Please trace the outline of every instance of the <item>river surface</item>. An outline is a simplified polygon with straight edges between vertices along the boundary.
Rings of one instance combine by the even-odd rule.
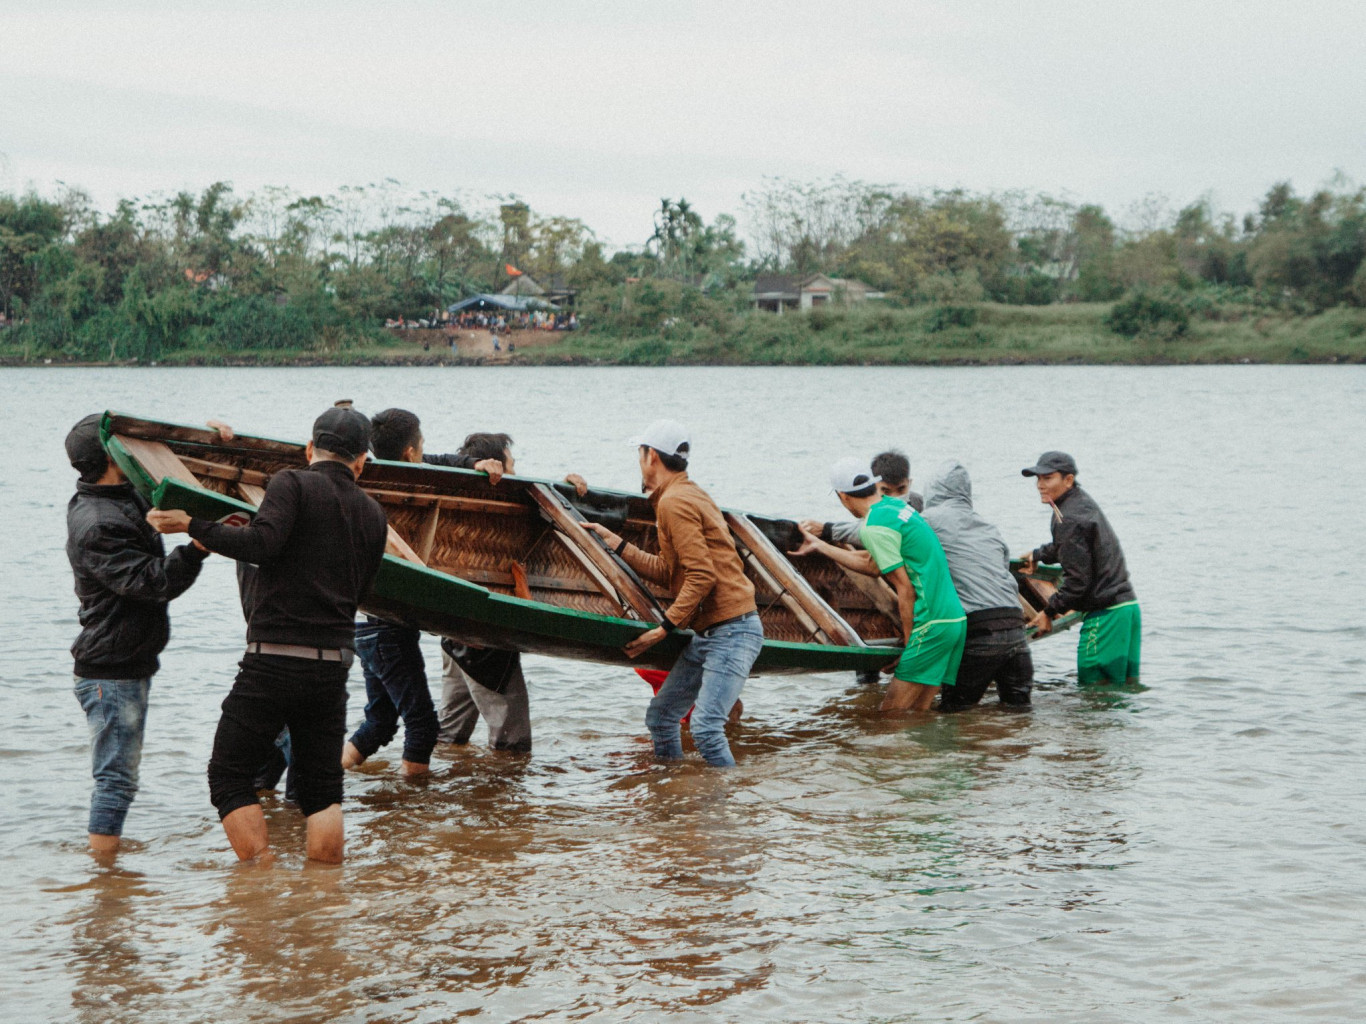
[[[0,640],[0,871],[0,1018],[7,1022],[826,1021],[1354,1021],[1366,1016],[1366,763],[1366,563],[1366,367],[1033,368],[947,369],[62,369],[1,371],[3,636]],[[303,439],[315,414],[340,397],[367,411],[400,404],[422,415],[429,451],[453,450],[470,429],[509,430],[522,472],[552,477],[574,469],[599,486],[638,488],[631,433],[660,414],[692,424],[695,477],[723,503],[773,513],[837,517],[825,470],[835,457],[904,446],[921,483],[942,458],[960,457],[973,473],[978,506],[1019,552],[1048,537],[1048,516],[1019,470],[1047,448],[1068,449],[1122,539],[1145,615],[1142,687],[1081,691],[1074,682],[1074,633],[1037,643],[1034,711],[1010,715],[994,707],[922,722],[879,718],[875,695],[843,674],[751,680],[732,773],[652,765],[642,719],[649,688],[624,670],[528,658],[536,751],[526,760],[470,749],[439,748],[428,783],[400,780],[397,743],[347,779],[348,860],[340,870],[304,866],[299,815],[277,799],[266,810],[280,858],[272,870],[236,866],[209,803],[204,773],[220,701],[229,688],[244,634],[230,562],[211,558],[198,584],[172,606],[173,638],[153,687],[140,790],[116,865],[99,867],[83,849],[90,784],[86,727],[70,688],[76,604],[64,551],[64,509],[74,484],[61,439],[83,413],[106,408],[191,423],[222,417],[245,432]],[[351,721],[360,720],[364,688],[352,670]],[[439,690],[439,651],[427,640],[428,667]]]

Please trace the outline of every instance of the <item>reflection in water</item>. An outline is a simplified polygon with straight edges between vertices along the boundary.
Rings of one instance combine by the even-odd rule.
[[[95,872],[87,883],[70,889],[80,901],[80,908],[67,924],[71,933],[71,953],[67,967],[71,975],[71,1004],[81,1022],[98,1022],[136,1018],[140,1007],[155,1005],[155,998],[166,991],[159,977],[159,963],[168,953],[158,949],[149,931],[155,932],[158,911],[147,903],[162,896],[139,873],[116,867]]]
[[[302,1021],[332,1021],[355,1005],[355,983],[369,976],[372,967],[363,949],[355,949],[350,941],[355,924],[351,901],[338,868],[310,864],[298,871],[237,864],[227,871],[221,897],[209,905],[208,926],[215,946],[205,969],[205,983],[213,989],[215,1001],[225,999],[248,1019],[279,1018]]]

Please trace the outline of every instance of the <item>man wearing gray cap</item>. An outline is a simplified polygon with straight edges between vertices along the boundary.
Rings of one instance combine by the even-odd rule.
[[[1041,635],[1051,631],[1053,620],[1071,609],[1085,614],[1078,645],[1078,680],[1080,684],[1137,682],[1140,672],[1141,628],[1140,610],[1117,536],[1093,498],[1076,484],[1077,466],[1071,455],[1057,450],[1043,453],[1035,465],[1022,469],[1022,475],[1035,478],[1041,502],[1052,506],[1051,541],[1022,556],[1027,572],[1037,563],[1059,563],[1065,575],[1059,589],[1029,624],[1036,627]]]
[[[224,701],[209,766],[210,796],[236,855],[243,861],[269,857],[269,838],[254,783],[283,726],[289,727],[298,806],[306,818],[308,859],[337,863],[343,856],[341,763],[346,723],[346,679],[354,654],[354,622],[357,605],[369,590],[383,557],[388,525],[382,508],[356,484],[366,461],[371,434],[370,420],[353,409],[336,407],[317,417],[306,453],[309,466],[273,474],[254,520],[240,527],[193,518],[181,511],[151,511],[147,520],[161,533],[187,532],[207,548],[245,564],[239,578],[247,621],[247,649],[232,689]]]
[[[74,426],[65,440],[68,459],[81,476],[67,510],[68,537],[66,551],[74,573],[81,632],[71,649],[75,662],[75,694],[88,720],[94,785],[87,827],[91,851],[110,859],[118,849],[126,816],[136,793],[151,681],[169,637],[168,602],[186,591],[197,578],[207,551],[200,545],[183,545],[166,555],[161,537],[144,520],[150,506],[106,454],[100,439],[101,414],[90,414]]]
[[[736,765],[723,729],[763,644],[763,636],[751,583],[746,576],[725,518],[711,497],[688,478],[687,469],[691,446],[687,430],[674,420],[657,420],[636,439],[643,485],[655,510],[660,551],[658,555],[639,549],[598,523],[585,524],[642,576],[669,586],[674,595],[663,625],[646,632],[624,649],[632,658],[664,639],[671,630],[690,628],[695,632],[648,707],[646,720],[658,759],[677,760],[683,756],[680,724],[689,707],[693,707],[690,729],[697,749],[709,764],[723,768]]]

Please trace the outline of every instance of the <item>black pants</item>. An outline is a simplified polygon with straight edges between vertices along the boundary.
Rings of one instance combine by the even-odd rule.
[[[224,701],[208,770],[211,800],[221,819],[235,810],[258,802],[255,790],[255,778],[273,753],[276,738],[283,726],[289,729],[297,803],[306,817],[342,801],[343,771],[340,764],[346,728],[347,676],[350,667],[344,664],[248,653],[241,662],[233,688]]]
[[[955,685],[941,689],[938,711],[947,712],[965,710],[979,703],[991,683],[995,682],[1002,705],[1018,707],[1029,707],[1033,676],[1033,667],[1027,639],[1022,628],[1014,628],[967,636]]]

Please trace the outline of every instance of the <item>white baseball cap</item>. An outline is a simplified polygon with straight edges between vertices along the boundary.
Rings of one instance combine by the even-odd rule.
[[[881,482],[881,477],[873,474],[868,461],[854,457],[846,457],[835,462],[830,469],[830,480],[833,491],[837,493],[850,493],[859,491]]]
[[[672,455],[687,459],[690,453],[690,443],[688,431],[681,423],[668,419],[660,419],[653,422],[639,435],[630,441],[633,446],[644,446],[652,448],[666,455]]]

